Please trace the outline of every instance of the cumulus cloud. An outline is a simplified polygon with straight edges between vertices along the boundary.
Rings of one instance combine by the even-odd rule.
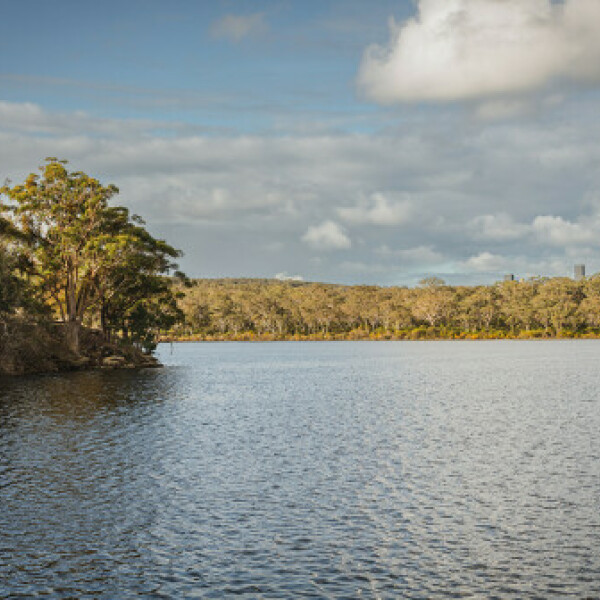
[[[390,22],[390,39],[387,46],[371,45],[364,53],[358,76],[358,86],[368,98],[380,103],[428,101],[484,100],[504,95],[522,95],[546,89],[561,81],[573,84],[600,84],[600,3],[595,0],[566,0],[562,3],[540,0],[420,0],[418,15],[402,23]],[[481,116],[495,116],[514,113],[522,108],[518,101],[506,100],[486,105]]]
[[[594,222],[588,222],[587,224],[575,223],[566,220],[559,216],[544,215],[536,217],[532,224],[532,230],[541,242],[559,246],[584,245],[600,241],[598,237],[599,233]]]
[[[524,224],[515,222],[510,216],[505,213],[491,215],[483,215],[473,218],[468,224],[468,228],[472,233],[473,237],[477,239],[491,241],[506,241],[515,240],[521,238],[529,232],[529,227]]]
[[[147,199],[154,197],[157,203],[155,207],[156,211],[163,214],[163,219],[175,223],[206,221],[214,222],[235,217],[246,217],[250,214],[257,215],[276,212],[281,199],[275,194],[263,194],[256,190],[249,190],[243,197],[229,188],[221,187],[206,188],[200,178],[188,175],[181,178],[166,176],[159,187],[162,196],[156,196],[156,191],[152,191],[150,181],[136,181],[135,186],[137,196],[145,192]],[[133,187],[129,181],[127,187]]]
[[[573,222],[560,216],[552,215],[541,215],[534,217],[530,223],[515,222],[508,214],[498,214],[496,215],[485,215],[476,217],[469,222],[468,228],[473,239],[490,242],[514,242],[518,240],[534,240],[541,245],[561,247],[568,249],[575,246],[600,244],[600,222],[597,214],[590,214],[585,218],[581,217],[577,222]]]
[[[472,270],[480,272],[496,272],[508,269],[509,262],[505,257],[493,254],[487,251],[485,251],[471,257],[463,264],[468,270]]]
[[[118,201],[144,217],[155,234],[168,239],[187,253],[181,266],[193,276],[271,276],[275,273],[300,273],[308,280],[401,284],[432,271],[452,282],[451,273],[473,273],[473,282],[484,280],[493,265],[485,252],[495,257],[516,257],[514,273],[569,274],[575,262],[585,262],[590,273],[600,269],[600,187],[597,106],[578,104],[567,124],[549,114],[530,122],[485,124],[466,129],[461,116],[449,124],[448,113],[431,113],[420,123],[405,122],[401,131],[375,135],[263,135],[211,136],[171,130],[158,136],[156,122],[102,119],[78,113],[54,113],[38,106],[0,104],[0,181],[7,177],[18,183],[49,155],[70,159],[70,165],[120,186]],[[372,265],[370,270],[342,268],[342,263]],[[469,176],[461,176],[468,164]]]
[[[383,193],[374,193],[370,198],[353,207],[343,207],[338,209],[338,213],[341,218],[349,223],[358,224],[368,224],[388,226],[396,225],[407,222],[410,217],[412,207],[411,203],[407,200],[392,202]]]
[[[310,246],[319,250],[346,249],[351,248],[351,241],[338,224],[328,220],[319,225],[309,227],[305,234],[302,236],[302,240]]]
[[[226,39],[234,42],[238,42],[245,38],[262,34],[267,30],[267,27],[264,13],[255,13],[247,15],[241,15],[229,14],[214,22],[211,27],[211,32],[214,37],[219,38]]]

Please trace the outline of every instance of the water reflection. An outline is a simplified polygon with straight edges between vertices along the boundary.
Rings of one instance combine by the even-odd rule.
[[[186,345],[163,357],[171,366],[159,371],[81,373],[0,382],[0,596],[92,597],[222,597],[235,594],[250,597],[531,597],[600,596],[600,463],[597,342],[534,344],[437,344],[367,343]]]
[[[9,378],[0,380],[0,416],[5,418],[9,410],[20,411],[23,418],[37,418],[42,414],[49,418],[63,420],[78,419],[86,420],[95,418],[99,412],[104,413],[114,412],[120,405],[143,401],[159,401],[168,395],[169,379],[156,370],[147,369],[139,371],[102,371],[80,372],[56,375],[44,375],[26,378]]]

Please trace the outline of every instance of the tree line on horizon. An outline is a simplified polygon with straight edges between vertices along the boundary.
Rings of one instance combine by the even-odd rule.
[[[123,207],[110,204],[118,189],[81,172],[68,171],[65,161],[49,158],[37,174],[31,173],[22,184],[12,186],[8,181],[0,190],[0,347],[10,336],[10,328],[21,322],[38,323],[49,327],[59,323],[67,347],[78,355],[82,328],[97,329],[107,342],[119,341],[151,351],[160,335],[165,339],[316,339],[407,338],[600,336],[600,273],[578,281],[567,278],[540,278],[477,286],[451,286],[436,278],[425,279],[416,288],[342,285],[289,281],[245,279],[189,280],[179,271],[176,262],[182,252],[149,234],[142,219]]]
[[[177,324],[171,333],[173,339],[251,339],[265,337],[271,339],[302,338],[405,338],[412,339],[446,337],[550,337],[600,334],[600,274],[578,281],[567,278],[534,278],[524,281],[507,281],[491,285],[469,286],[451,286],[436,278],[425,280],[417,287],[348,286],[318,283],[284,282],[273,280],[194,280],[190,288],[183,290],[178,304],[185,315],[184,323]]]
[[[172,277],[185,277],[177,271],[176,259],[182,254],[169,244],[152,236],[139,216],[131,215],[126,207],[110,205],[118,190],[115,185],[104,185],[86,173],[67,170],[66,161],[48,157],[39,174],[31,173],[24,182],[13,186],[7,181],[0,191],[0,336],[6,337],[8,326],[20,322],[34,322],[47,326],[60,322],[66,345],[76,355],[80,353],[82,328],[98,328],[106,341],[122,340],[147,351],[152,349],[157,332],[171,327],[183,315],[177,306]]]

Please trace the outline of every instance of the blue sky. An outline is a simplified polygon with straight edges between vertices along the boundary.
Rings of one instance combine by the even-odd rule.
[[[154,0],[119,2],[8,2],[9,16],[5,21],[0,47],[3,99],[13,102],[34,102],[54,111],[85,110],[99,116],[119,118],[147,118],[171,121],[183,120],[216,132],[243,133],[286,132],[280,122],[308,117],[326,121],[331,117],[339,119],[344,130],[372,129],[369,119],[376,109],[356,96],[353,81],[363,49],[375,36],[386,39],[388,16],[413,10],[409,3],[379,2],[366,11],[363,3],[350,1],[262,2],[158,2]],[[235,35],[233,18],[248,21],[247,30]]]
[[[0,177],[19,181],[51,154],[120,187],[119,202],[145,217],[151,230],[184,250],[183,268],[192,276],[300,276],[306,279],[348,283],[411,284],[433,274],[455,283],[491,282],[512,271],[518,276],[571,274],[573,263],[586,262],[589,272],[600,270],[600,152],[597,147],[600,74],[600,3],[595,0],[449,0],[209,1],[43,2],[4,2],[0,37]]]

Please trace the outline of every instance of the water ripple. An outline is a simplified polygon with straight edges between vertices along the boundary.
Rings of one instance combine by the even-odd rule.
[[[535,598],[600,597],[600,413],[598,405],[600,343],[593,341],[535,343],[509,342],[201,344],[178,345],[174,354],[161,347],[167,369],[144,372],[96,372],[0,381],[0,597],[95,598],[221,598],[225,596],[248,598]]]

